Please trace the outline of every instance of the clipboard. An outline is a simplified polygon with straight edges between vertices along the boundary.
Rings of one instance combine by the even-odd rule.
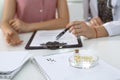
[[[39,39],[39,41],[36,39],[37,41],[34,40],[36,38],[41,36],[38,36],[40,33],[43,34],[43,36],[45,36],[48,37],[49,36],[50,37],[51,35],[45,35],[45,33],[48,33],[49,34],[51,33],[51,34],[54,34],[54,37],[56,37],[57,34],[59,34],[62,30],[46,30],[46,31],[35,31],[32,35],[26,46],[25,46],[25,49],[27,49],[27,50],[36,50],[36,49],[50,49],[50,48],[48,48],[41,45],[38,43],[39,45],[36,46],[36,45],[33,45],[31,46],[31,45],[33,42],[37,42],[38,41],[38,42],[42,40],[42,38]],[[81,38],[77,38],[74,36],[74,38],[76,38],[75,40],[78,42],[76,44],[67,44],[67,45],[63,45],[63,46],[61,46],[58,48],[57,49],[61,49],[61,48],[78,48],[78,47],[82,47],[82,41],[81,41]],[[68,33],[65,33],[65,36],[66,34],[72,35],[73,38],[73,35],[72,34],[69,34],[69,32]],[[49,42],[49,39],[48,42]],[[37,37],[36,36],[37,36]],[[63,38],[62,39],[63,39]],[[34,40],[34,41],[33,40]]]

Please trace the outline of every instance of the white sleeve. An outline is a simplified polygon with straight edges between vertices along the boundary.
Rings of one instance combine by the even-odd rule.
[[[103,25],[107,31],[109,35],[109,36],[120,35],[120,21],[110,21],[112,22],[108,22],[104,24]]]
[[[90,5],[89,0],[83,0],[83,7],[84,15],[84,19],[88,19],[86,18],[90,17],[89,8],[90,8],[89,3]]]

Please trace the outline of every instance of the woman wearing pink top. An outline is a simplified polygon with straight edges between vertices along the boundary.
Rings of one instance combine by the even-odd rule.
[[[13,45],[17,45],[23,42],[22,41],[19,37],[18,34],[18,33],[25,32],[31,32],[37,30],[50,30],[55,29],[64,28],[65,26],[69,21],[69,16],[68,11],[67,4],[66,0],[5,0],[3,16],[2,23],[2,28],[3,32],[5,35],[6,40],[8,44]],[[57,11],[57,15],[56,17],[56,13]]]

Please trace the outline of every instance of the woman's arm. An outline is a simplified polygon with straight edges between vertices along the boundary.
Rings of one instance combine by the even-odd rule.
[[[66,0],[58,0],[57,3],[58,1],[57,6],[57,11],[58,15],[57,18],[52,20],[40,22],[32,23],[28,24],[30,23],[26,23],[18,19],[16,19],[16,21],[14,20],[10,22],[15,24],[13,24],[14,29],[16,29],[16,31],[21,32],[29,32],[37,30],[50,30],[62,28],[66,28],[64,27],[68,24],[69,20],[69,15],[68,11],[67,2]]]
[[[3,14],[2,23],[1,27],[6,39],[7,43],[11,44],[12,45],[16,45],[21,43],[23,41],[20,40],[18,35],[16,31],[10,26],[9,21],[14,18],[15,13],[16,9],[16,0],[5,0],[4,5],[4,9]]]
[[[3,25],[4,23],[9,24],[9,21],[14,18],[15,13],[16,9],[16,0],[3,0],[5,1],[4,3],[4,7],[3,14],[2,21]]]

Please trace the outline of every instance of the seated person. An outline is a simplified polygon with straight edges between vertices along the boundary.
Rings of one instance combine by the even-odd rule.
[[[94,38],[103,37],[110,36],[119,35],[120,33],[120,0],[83,0],[84,4],[84,16],[85,20],[92,18],[91,19],[87,24],[85,21],[74,21],[68,24],[67,27],[70,27],[69,31],[73,33],[76,36],[84,36],[90,39],[90,38]]]
[[[66,0],[34,0],[5,0],[4,5],[4,9],[2,21],[2,25],[1,27],[6,39],[6,42],[11,45],[18,45],[22,43],[22,41],[19,36],[18,33],[22,33],[31,32],[38,30],[51,30],[55,29],[64,28],[69,21],[69,15],[68,11],[67,2]],[[57,12],[57,17],[56,15]]]

